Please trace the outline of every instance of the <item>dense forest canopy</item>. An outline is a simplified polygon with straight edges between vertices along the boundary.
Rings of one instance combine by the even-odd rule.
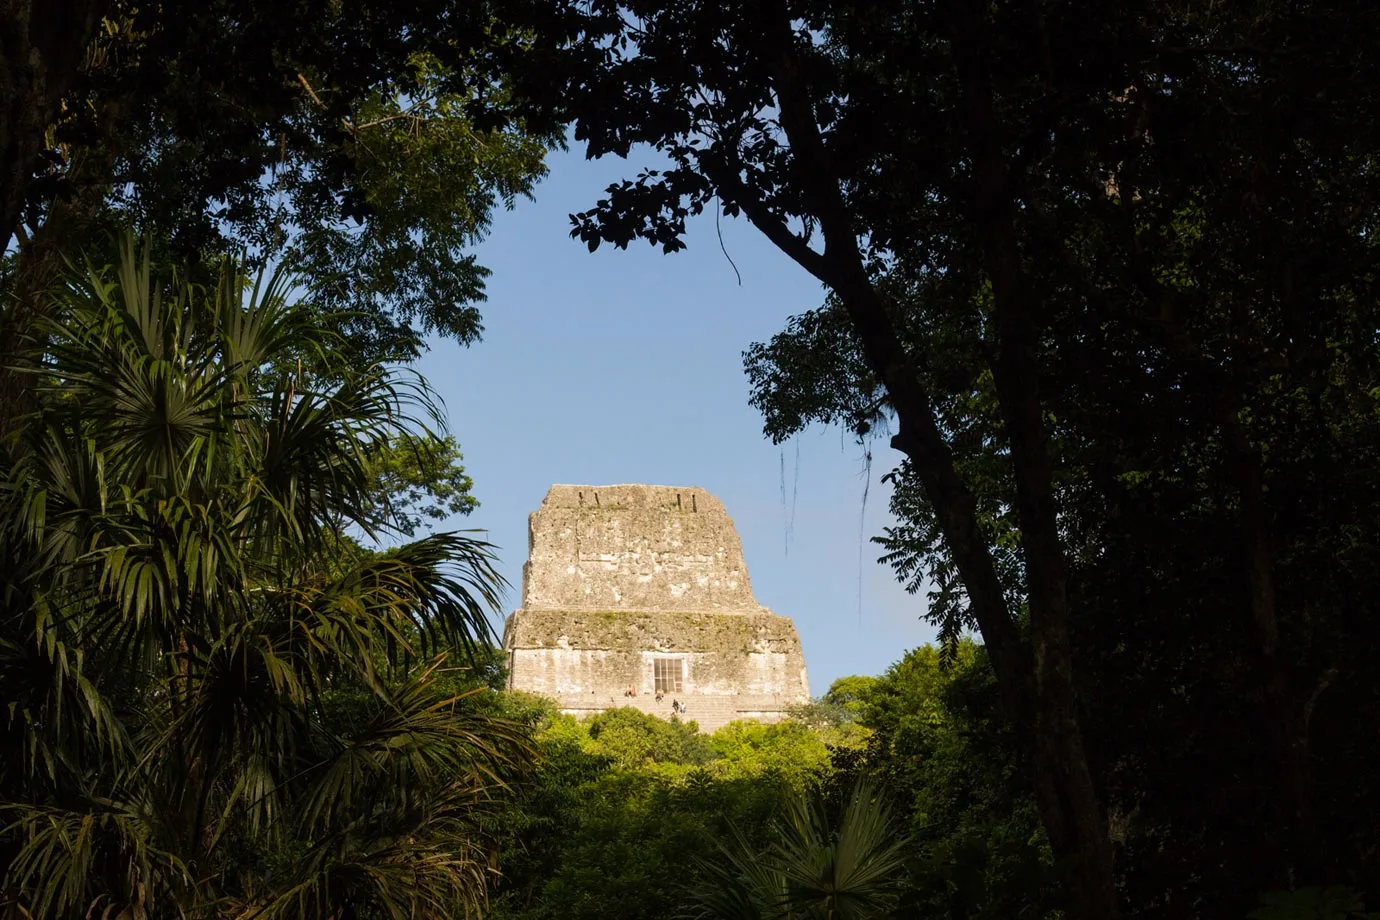
[[[0,40],[0,213],[7,242],[0,294],[0,910],[17,917],[705,916],[710,917],[1345,917],[1380,903],[1376,573],[1380,571],[1380,314],[1377,303],[1377,11],[1297,0],[917,2],[550,0],[166,4],[5,2]],[[505,694],[487,623],[501,586],[483,542],[427,527],[476,503],[432,393],[408,368],[430,334],[477,342],[485,271],[472,254],[495,209],[534,192],[547,152],[569,139],[592,158],[654,146],[672,166],[627,177],[570,219],[584,245],[684,247],[687,219],[709,209],[746,222],[827,287],[825,301],[743,355],[753,403],[777,441],[818,423],[889,442],[902,453],[882,555],[942,637],[875,678],[848,678],[782,726],[731,726],[713,735],[619,711],[579,724],[537,701]]]

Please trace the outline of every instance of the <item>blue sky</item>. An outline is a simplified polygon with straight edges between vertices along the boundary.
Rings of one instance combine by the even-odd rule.
[[[742,221],[722,221],[723,242],[742,276],[741,286],[719,247],[712,215],[691,224],[687,251],[668,256],[642,243],[624,251],[605,246],[593,254],[569,236],[568,214],[590,207],[608,183],[635,173],[638,160],[588,162],[573,152],[552,155],[550,176],[536,190],[536,198],[498,215],[478,257],[490,269],[483,341],[469,349],[437,341],[419,368],[443,398],[482,506],[473,515],[445,522],[444,528],[479,527],[500,547],[501,569],[514,586],[509,605],[516,605],[526,547],[526,521],[552,483],[608,484],[634,482],[705,487],[724,502],[741,536],[758,602],[794,619],[803,643],[813,694],[820,695],[837,676],[879,673],[908,649],[932,639],[934,631],[920,620],[925,601],[905,593],[887,568],[877,564],[878,546],[860,541],[879,533],[888,521],[886,488],[879,479],[899,458],[883,441],[874,441],[870,486],[861,448],[837,429],[815,428],[779,448],[763,437],[760,415],[749,406],[740,353],[782,329],[788,317],[820,305],[822,287]]]

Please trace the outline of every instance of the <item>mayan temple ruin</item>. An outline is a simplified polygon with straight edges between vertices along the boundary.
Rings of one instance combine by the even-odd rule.
[[[522,604],[507,620],[503,641],[510,670],[509,687],[555,698],[563,711],[582,716],[625,705],[670,718],[675,704],[685,707],[683,717],[709,732],[736,719],[776,721],[810,698],[802,649],[792,621],[759,605],[753,596],[738,534],[721,502],[703,489],[645,485],[584,486],[554,485],[529,520],[529,555],[523,571]]]

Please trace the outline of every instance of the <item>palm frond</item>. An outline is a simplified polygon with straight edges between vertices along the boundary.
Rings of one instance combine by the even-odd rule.
[[[370,554],[359,558],[333,581],[299,586],[294,595],[297,607],[286,612],[292,627],[301,636],[303,648],[340,661],[352,657],[365,679],[373,681],[374,652],[382,652],[392,661],[424,658],[455,647],[468,654],[493,637],[488,615],[499,606],[506,583],[495,567],[492,545],[459,532],[433,535],[380,554]]]
[[[872,784],[863,781],[854,786],[837,817],[820,794],[799,796],[770,826],[771,843],[765,848],[754,848],[736,828],[731,844],[720,845],[720,861],[702,861],[699,866],[701,880],[690,892],[692,915],[705,920],[803,920],[820,917],[829,920],[881,920],[892,916],[904,877],[907,840],[897,830],[889,807]]]
[[[0,566],[0,771],[0,846],[11,855],[3,890],[34,917],[177,916],[187,911],[304,917],[335,916],[349,904],[386,916],[447,915],[481,905],[488,876],[484,824],[528,760],[524,727],[484,717],[463,698],[441,689],[444,656],[472,652],[492,637],[489,620],[505,589],[489,544],[466,533],[439,534],[377,555],[353,549],[346,528],[384,532],[387,504],[370,495],[372,454],[407,431],[441,425],[438,403],[420,378],[383,367],[339,369],[337,342],[287,299],[291,277],[282,271],[251,279],[231,262],[210,287],[156,277],[148,249],[126,239],[117,267],[75,269],[29,363],[39,404],[0,470]],[[345,730],[327,717],[344,692],[368,700],[362,720]]]
[[[135,806],[114,802],[92,802],[88,811],[18,805],[0,807],[6,821],[2,833],[20,843],[4,877],[5,888],[20,893],[22,908],[32,917],[148,916],[156,905],[175,917],[182,912],[166,910],[194,893],[195,885],[186,865],[153,842],[148,816]]]
[[[836,823],[832,821],[823,801],[798,801],[778,827],[780,836],[770,858],[784,877],[792,904],[816,906],[840,920],[860,920],[882,916],[894,904],[905,865],[906,840],[896,833],[891,811],[872,784],[863,780],[853,788]]]

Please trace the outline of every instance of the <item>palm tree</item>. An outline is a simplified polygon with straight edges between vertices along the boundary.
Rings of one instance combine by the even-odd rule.
[[[281,273],[252,281],[231,264],[211,286],[155,278],[149,253],[126,239],[117,268],[74,270],[36,352],[38,408],[0,458],[0,700],[0,842],[0,912],[36,917],[450,917],[481,905],[489,872],[481,823],[527,755],[519,727],[476,714],[446,676],[447,655],[490,638],[487,620],[504,587],[487,544],[464,533],[439,534],[381,553],[363,551],[351,536],[388,533],[387,504],[370,495],[370,458],[392,439],[440,420],[425,384],[388,367],[344,368],[333,361],[338,343],[286,296],[291,284]]]
[[[700,881],[690,893],[691,915],[706,920],[882,920],[893,915],[904,876],[908,841],[898,833],[890,809],[875,787],[864,780],[853,787],[841,809],[832,809],[822,794],[799,795],[769,827],[770,842],[765,849],[756,848],[735,828],[729,843],[719,845],[719,858],[700,862]]]

